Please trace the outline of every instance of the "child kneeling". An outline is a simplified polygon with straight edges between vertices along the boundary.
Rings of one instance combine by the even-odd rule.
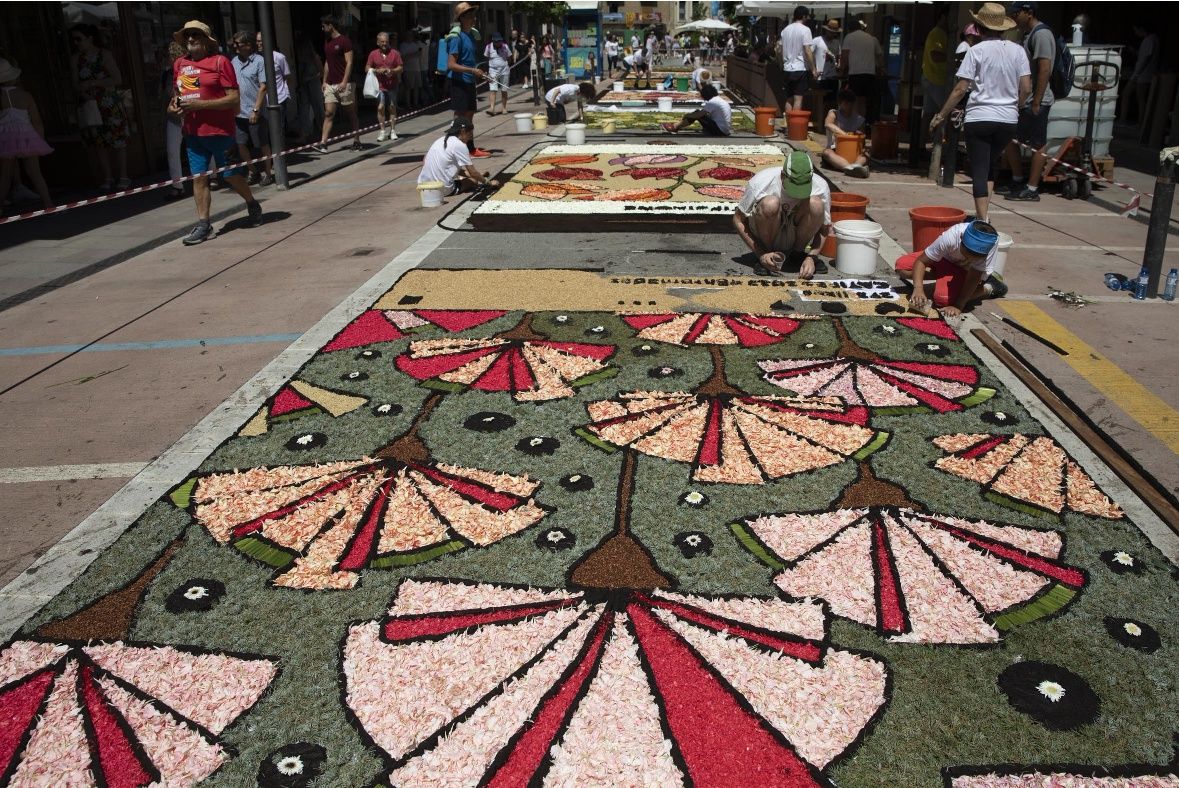
[[[927,275],[932,272],[934,280],[932,303],[946,316],[958,316],[970,301],[986,297],[1001,297],[1007,293],[1007,287],[993,271],[998,247],[998,231],[987,222],[975,220],[955,225],[947,229],[925,249],[904,255],[896,261],[895,270],[903,278],[912,282],[913,292],[910,298],[910,305],[921,310],[930,302],[925,291]]]

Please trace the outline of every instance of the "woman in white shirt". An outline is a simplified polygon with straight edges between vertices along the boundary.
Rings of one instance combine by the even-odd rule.
[[[508,84],[510,77],[510,64],[512,57],[512,51],[499,32],[494,32],[484,51],[484,57],[488,59],[488,77],[491,82],[489,87],[490,93],[490,105],[486,113],[493,116],[508,112]],[[497,96],[502,96],[502,110],[496,110]]]
[[[445,194],[451,195],[466,191],[471,191],[480,186],[499,187],[499,181],[489,179],[488,174],[479,172],[474,166],[469,150],[474,138],[472,122],[464,118],[455,119],[442,138],[435,141],[426,153],[421,171],[418,178],[418,184],[437,182],[443,183]]]
[[[549,90],[544,97],[548,122],[553,125],[567,122],[566,104],[577,102],[577,114],[573,121],[581,122],[583,118],[583,106],[585,102],[592,101],[595,95],[594,85],[588,82],[583,82],[578,85],[570,84],[561,84]]]
[[[930,127],[933,132],[941,125],[961,99],[969,91],[964,129],[972,179],[976,217],[987,221],[990,196],[994,181],[993,170],[995,162],[1015,135],[1019,109],[1031,93],[1030,66],[1026,52],[1021,45],[1001,39],[1001,33],[1015,27],[1015,22],[1007,16],[1003,6],[997,3],[985,3],[973,17],[979,28],[981,41],[968,50],[957,72],[958,81],[941,110],[933,116]]]

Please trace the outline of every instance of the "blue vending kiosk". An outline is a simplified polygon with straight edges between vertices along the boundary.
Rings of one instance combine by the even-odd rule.
[[[565,19],[564,66],[566,73],[574,76],[576,80],[595,79],[603,73],[602,35],[600,15],[597,2],[569,2],[570,9]]]

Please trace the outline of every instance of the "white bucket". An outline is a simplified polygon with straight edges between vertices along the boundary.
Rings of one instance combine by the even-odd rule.
[[[442,206],[443,191],[445,187],[443,183],[438,181],[429,181],[418,184],[417,187],[422,207],[428,208]]]
[[[520,113],[518,114],[514,114],[515,125],[517,133],[524,133],[532,131],[532,113]]]
[[[613,92],[623,92],[625,88],[624,81],[613,81]]]
[[[657,99],[658,110],[662,112],[671,112],[673,109],[673,99],[662,97]]]
[[[584,144],[586,137],[586,124],[582,123],[567,123],[565,126],[567,144],[576,145]]]
[[[713,87],[719,91],[723,90],[723,84],[719,81],[714,81],[711,83]]]
[[[835,267],[842,273],[855,276],[871,276],[876,272],[879,241],[883,231],[880,224],[871,221],[861,220],[844,220],[834,223],[834,229],[837,241],[837,249]]]
[[[993,273],[1002,277],[1004,273],[1009,251],[1013,245],[1013,239],[1010,235],[1000,232],[994,266]]]

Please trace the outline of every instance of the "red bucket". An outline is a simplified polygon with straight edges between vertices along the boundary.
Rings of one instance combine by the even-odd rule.
[[[912,228],[913,251],[921,251],[928,247],[940,234],[953,225],[963,222],[966,216],[965,211],[956,208],[937,206],[921,206],[909,210]]]
[[[794,141],[803,141],[808,139],[808,127],[810,122],[811,114],[808,110],[787,110],[787,139]]]

